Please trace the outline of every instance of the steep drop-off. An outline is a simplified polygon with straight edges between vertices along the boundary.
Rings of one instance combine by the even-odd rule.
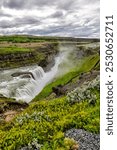
[[[32,45],[29,44],[31,43],[21,44],[21,42],[18,46],[18,44],[6,44],[7,47],[1,43],[0,44],[0,69],[5,69],[17,67],[25,66],[33,64],[38,64],[40,66],[45,67],[49,64],[53,64],[54,62],[54,58],[57,53],[58,53],[57,43],[43,43],[38,45],[37,43]]]

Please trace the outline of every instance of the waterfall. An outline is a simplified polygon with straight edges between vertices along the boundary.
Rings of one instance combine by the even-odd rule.
[[[59,55],[55,60],[55,64],[51,69],[50,71],[46,72],[44,72],[43,68],[39,66],[35,65],[33,66],[23,67],[16,69],[8,70],[1,72],[0,73],[0,94],[1,94],[6,97],[10,98],[14,98],[17,100],[22,100],[28,102],[30,102],[37,94],[41,92],[44,87],[50,82],[52,81],[52,80],[55,76],[57,74],[58,68],[59,65],[62,60],[63,56],[61,55]],[[18,72],[19,76],[18,75],[14,77],[13,78],[12,74],[15,73]]]
[[[42,67],[38,66],[38,67],[31,71],[31,72],[33,75],[35,80],[37,80],[44,76],[44,71]]]

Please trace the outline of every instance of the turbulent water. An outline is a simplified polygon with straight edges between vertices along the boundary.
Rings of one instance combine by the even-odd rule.
[[[58,67],[61,62],[63,58],[63,55],[59,55],[59,56],[55,58],[55,64],[51,69],[49,72],[44,72],[43,68],[39,66],[35,65],[33,66],[23,67],[16,69],[7,70],[3,71],[0,72],[0,94],[1,94],[6,97],[10,98],[14,98],[17,100],[22,100],[28,102],[29,102],[39,93],[40,93],[47,83],[48,83],[56,76],[58,69]],[[28,77],[26,77],[26,74],[22,74],[18,76],[14,77],[11,75],[18,72],[22,73],[26,73],[29,72]]]

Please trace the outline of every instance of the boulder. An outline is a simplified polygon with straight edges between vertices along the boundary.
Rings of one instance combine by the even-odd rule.
[[[64,95],[66,91],[66,89],[61,85],[59,85],[55,87],[52,87],[53,92],[58,96]]]

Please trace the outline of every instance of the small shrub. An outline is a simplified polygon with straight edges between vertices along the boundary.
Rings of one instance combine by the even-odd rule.
[[[66,150],[78,150],[79,145],[78,144],[72,137],[72,139],[68,138],[65,138],[64,141],[64,143]]]
[[[95,105],[97,98],[98,98],[96,94],[95,90],[98,90],[99,92],[100,86],[99,76],[97,76],[94,80],[89,82],[85,82],[81,87],[79,87],[67,94],[67,100],[68,102],[74,104],[72,103],[79,102],[80,102],[84,100],[88,100],[89,102],[89,104]]]
[[[22,150],[26,150],[24,149],[30,150],[34,150],[32,149],[36,150],[40,150],[43,145],[38,143],[38,140],[37,139],[33,139],[33,141],[28,144],[29,145],[21,148],[19,149]]]

